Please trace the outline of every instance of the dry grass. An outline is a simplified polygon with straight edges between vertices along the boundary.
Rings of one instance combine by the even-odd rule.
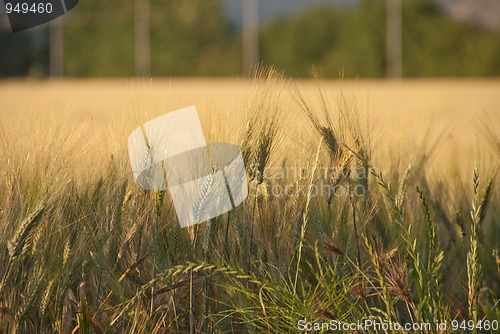
[[[151,82],[134,79],[94,80],[68,80],[62,81],[8,81],[0,83],[0,95],[1,121],[9,137],[22,126],[26,133],[17,133],[18,145],[31,147],[29,138],[37,138],[38,145],[54,137],[54,131],[85,133],[90,147],[100,147],[99,152],[92,152],[105,155],[116,154],[124,149],[125,138],[139,124],[153,117],[184,106],[193,104],[197,105],[207,136],[222,140],[236,141],[234,134],[243,129],[243,105],[248,105],[255,96],[257,90],[253,81],[244,79],[155,79]],[[465,80],[417,80],[400,82],[369,81],[349,82],[328,81],[323,83],[323,88],[335,101],[341,86],[344,95],[355,96],[360,112],[369,115],[370,127],[375,127],[373,142],[380,148],[374,151],[386,160],[387,154],[391,154],[395,161],[405,160],[408,152],[418,148],[429,126],[432,126],[430,135],[436,138],[445,129],[436,161],[462,163],[463,157],[470,161],[470,154],[479,155],[479,140],[473,124],[478,114],[488,110],[494,113],[500,103],[500,80]],[[290,128],[286,135],[290,140],[295,138],[305,127],[295,106],[286,109],[286,123]],[[298,84],[301,90],[313,98],[317,93],[317,84],[311,81],[286,82],[281,89],[286,89]],[[288,94],[281,92],[283,102]],[[474,167],[470,163],[466,167]]]
[[[80,333],[120,332],[125,333],[202,332],[295,332],[299,318],[313,321],[374,319],[396,322],[475,319],[492,320],[500,316],[499,230],[500,202],[496,175],[500,159],[500,115],[500,80],[443,80],[335,82],[291,81],[270,70],[256,80],[236,79],[112,80],[12,81],[0,82],[0,218],[0,329],[4,331],[70,333],[77,328]],[[208,141],[240,144],[251,181],[249,199],[230,213],[188,229],[179,228],[168,192],[143,192],[134,185],[128,161],[126,142],[130,132],[144,122],[174,109],[196,104]],[[333,191],[312,191],[324,183],[349,189],[343,197]],[[290,196],[276,195],[276,187],[293,189]],[[367,191],[361,195],[352,192],[358,185]],[[290,172],[277,178],[279,168]],[[337,166],[334,176],[324,173]]]

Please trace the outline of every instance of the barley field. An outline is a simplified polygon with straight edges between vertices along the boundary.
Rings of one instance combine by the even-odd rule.
[[[390,81],[289,79],[272,70],[263,70],[253,79],[125,79],[28,81],[0,81],[0,328],[0,333],[232,333],[355,332],[362,329],[344,327],[355,322],[391,327],[364,327],[365,332],[403,332],[399,325],[426,324],[414,332],[437,333],[470,332],[495,333],[500,319],[500,191],[498,172],[500,157],[500,80],[452,79]],[[180,229],[169,192],[140,190],[134,183],[128,158],[127,135],[150,119],[189,105],[196,105],[207,141],[239,144],[244,158],[250,190],[247,200],[231,212],[194,226]]]

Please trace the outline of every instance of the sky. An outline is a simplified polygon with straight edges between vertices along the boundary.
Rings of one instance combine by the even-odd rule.
[[[476,24],[485,28],[495,30],[500,29],[500,0],[436,0],[450,16],[459,21]],[[259,18],[261,23],[277,17],[289,16],[316,6],[323,6],[327,5],[343,7],[355,7],[363,0],[253,0],[259,2]],[[241,25],[241,12],[242,0],[224,0],[225,8],[230,22],[236,25]]]
[[[293,14],[315,6],[322,6],[327,5],[347,7],[357,5],[361,0],[307,0],[309,1],[301,0],[259,0],[259,9],[260,21],[263,22],[272,18],[291,15]],[[228,14],[230,21],[235,24],[241,23],[241,8],[242,0],[224,0],[226,10]]]

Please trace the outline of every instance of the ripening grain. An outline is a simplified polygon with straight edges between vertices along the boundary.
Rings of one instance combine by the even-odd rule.
[[[257,79],[200,79],[16,81],[0,81],[0,329],[22,333],[30,331],[100,333],[229,332],[296,332],[299,319],[322,322],[337,319],[352,323],[367,317],[395,323],[484,319],[491,327],[500,317],[500,258],[500,189],[497,176],[500,159],[500,80],[323,81],[289,80],[270,70]],[[207,141],[235,143],[241,147],[250,183],[248,199],[233,211],[190,228],[180,229],[168,192],[146,192],[135,187],[128,160],[127,137],[136,127],[159,115],[193,104],[197,106]]]

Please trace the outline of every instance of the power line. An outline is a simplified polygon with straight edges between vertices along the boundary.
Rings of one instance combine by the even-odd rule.
[[[49,41],[50,45],[49,50],[49,73],[51,77],[62,77],[64,74],[64,34],[63,29],[62,18],[58,18],[50,22],[49,27]]]
[[[402,78],[402,0],[386,0],[386,76],[392,78]]]
[[[134,42],[135,52],[135,75],[144,77],[150,75],[150,25],[150,5],[149,0],[135,0],[135,21],[134,25],[135,31],[135,38]]]
[[[243,70],[245,71],[244,75],[249,75],[252,69],[259,61],[259,0],[243,0],[242,7],[242,13],[243,25],[242,29],[243,55]]]

